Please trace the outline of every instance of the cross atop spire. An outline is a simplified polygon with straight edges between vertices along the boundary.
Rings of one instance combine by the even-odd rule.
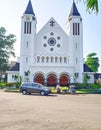
[[[74,0],[73,1],[72,7],[70,12],[69,17],[74,16],[80,16],[80,13],[79,13]]]
[[[29,2],[25,11],[24,14],[31,14],[35,16],[32,5],[31,0],[29,0]]]

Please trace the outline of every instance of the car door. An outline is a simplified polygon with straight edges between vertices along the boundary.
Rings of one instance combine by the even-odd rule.
[[[40,92],[39,85],[37,84],[33,84],[33,92],[35,93],[39,93]]]
[[[27,92],[32,93],[33,91],[33,85],[30,83],[28,83],[27,86]]]

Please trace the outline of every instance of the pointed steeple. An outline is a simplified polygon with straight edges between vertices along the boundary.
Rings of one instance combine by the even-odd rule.
[[[76,16],[80,16],[80,13],[79,13],[75,3],[74,0],[73,1],[72,7],[70,12],[69,17]]]
[[[29,0],[29,2],[25,11],[24,14],[31,14],[35,16],[32,5],[31,0]]]

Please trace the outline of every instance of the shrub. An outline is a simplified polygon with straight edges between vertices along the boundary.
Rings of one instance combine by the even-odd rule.
[[[74,84],[76,87],[76,89],[83,89],[87,86],[86,85],[85,83],[76,83]]]
[[[15,84],[16,88],[19,88],[21,86],[21,82],[16,82]]]
[[[1,84],[0,82],[0,88],[4,88],[8,85],[7,84],[6,82],[2,82]]]
[[[101,84],[90,84],[80,83],[76,83],[74,84],[76,87],[76,89],[90,89],[88,88],[93,89],[101,88]]]
[[[101,88],[101,84],[89,84],[90,86],[90,88],[94,89]]]
[[[7,85],[7,87],[11,87],[15,86],[15,83],[7,83],[6,87]]]

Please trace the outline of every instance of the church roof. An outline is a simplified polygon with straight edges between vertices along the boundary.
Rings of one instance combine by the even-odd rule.
[[[20,64],[18,62],[14,62],[16,63],[11,67],[9,71],[19,71]]]
[[[74,16],[80,16],[80,13],[79,13],[75,3],[74,0],[73,1],[72,7],[70,11],[69,17]]]
[[[96,79],[100,78],[101,77],[101,73],[95,73],[94,76]]]
[[[35,16],[32,5],[31,0],[29,0],[29,2],[25,11],[24,14],[33,14]]]
[[[85,63],[84,65],[84,72],[93,72]]]

